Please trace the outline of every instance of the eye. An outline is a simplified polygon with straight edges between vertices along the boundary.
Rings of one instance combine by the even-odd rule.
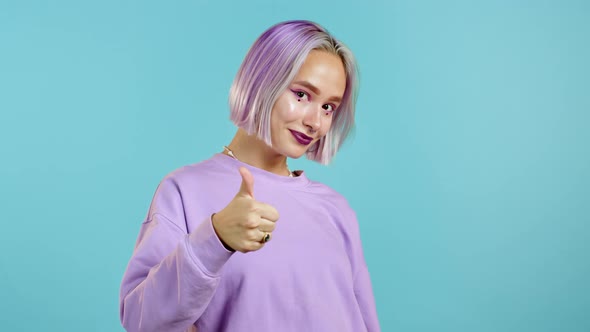
[[[295,94],[299,101],[304,98],[310,99],[309,98],[307,93],[303,91],[293,91],[294,95]]]
[[[334,111],[336,107],[332,104],[324,104],[322,107],[326,112],[329,115],[331,115]]]

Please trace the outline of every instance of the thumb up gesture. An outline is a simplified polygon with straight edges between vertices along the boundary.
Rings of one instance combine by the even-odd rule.
[[[254,197],[254,178],[248,169],[244,167],[240,167],[239,171],[242,178],[242,182],[239,190],[235,196],[225,208],[213,215],[212,220],[213,226],[219,238],[228,248],[245,253],[258,250],[264,246],[264,243],[269,241],[272,233],[275,228],[275,224],[279,217],[278,211],[271,205],[256,201]]]

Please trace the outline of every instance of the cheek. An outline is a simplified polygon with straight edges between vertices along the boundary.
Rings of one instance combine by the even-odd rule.
[[[302,117],[305,113],[304,104],[299,102],[294,98],[292,98],[286,94],[284,94],[277,100],[273,109],[273,117],[280,122],[291,122],[296,120]]]
[[[330,116],[332,117],[327,117],[323,120],[322,125],[320,131],[321,136],[325,136],[331,127],[333,120],[334,115]]]

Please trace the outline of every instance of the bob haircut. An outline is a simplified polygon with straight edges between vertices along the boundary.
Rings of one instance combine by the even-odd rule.
[[[358,92],[358,67],[353,55],[349,48],[329,34],[327,30],[318,24],[310,21],[297,20],[278,23],[261,34],[251,47],[240,67],[231,87],[229,96],[230,118],[235,125],[247,131],[249,135],[256,133],[257,137],[271,146],[271,112],[275,102],[293,80],[309,54],[313,50],[322,50],[339,56],[343,63],[346,74],[346,87],[341,103],[333,116],[332,124],[327,134],[311,146],[306,153],[307,158],[325,165],[330,162],[353,128],[355,108]]]

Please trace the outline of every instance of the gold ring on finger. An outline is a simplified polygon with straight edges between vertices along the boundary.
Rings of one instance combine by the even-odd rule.
[[[260,242],[262,243],[266,243],[270,241],[271,237],[271,233],[269,232],[265,232],[263,236],[263,237]]]

